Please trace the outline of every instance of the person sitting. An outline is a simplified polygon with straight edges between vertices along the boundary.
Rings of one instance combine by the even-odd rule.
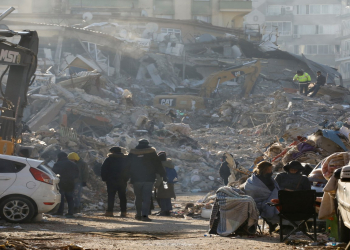
[[[310,190],[311,188],[310,182],[306,176],[302,175],[304,168],[299,161],[293,161],[283,167],[285,172],[283,173],[278,174],[275,178],[276,181],[281,189],[282,190],[293,191]]]
[[[255,168],[251,177],[250,176],[244,185],[244,189],[245,193],[253,198],[256,204],[262,218],[266,221],[269,226],[269,232],[272,233],[275,229],[279,220],[278,211],[275,207],[272,207],[266,204],[272,200],[270,199],[277,199],[278,195],[279,187],[277,183],[272,177],[272,171],[273,167],[271,163],[264,161],[258,164]]]

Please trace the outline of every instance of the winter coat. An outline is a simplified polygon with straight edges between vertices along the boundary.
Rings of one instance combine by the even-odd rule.
[[[78,159],[80,160],[76,162],[77,167],[78,166],[79,172],[79,176],[76,180],[75,178],[75,183],[86,183],[88,178],[88,167],[87,163],[85,163],[82,159]]]
[[[127,176],[131,179],[131,183],[142,182],[154,182],[156,178],[157,173],[162,177],[166,179],[166,174],[161,162],[158,157],[155,148],[148,147],[146,148],[136,148],[131,150],[127,158]]]
[[[60,190],[64,192],[73,192],[74,190],[75,179],[79,177],[79,170],[78,166],[67,158],[65,158],[58,160],[54,165],[52,171],[53,169],[53,172],[60,175],[60,181],[58,185]]]
[[[225,160],[221,165],[220,170],[219,169],[220,177],[226,182],[224,183],[228,183],[228,179],[231,174],[230,167],[229,169],[228,164]]]
[[[305,190],[309,190],[311,189],[311,185],[308,178],[305,176],[300,174],[299,172],[295,174],[292,174],[288,172],[278,174],[275,178],[275,179],[282,191],[283,190],[289,190],[296,191]]]
[[[127,183],[127,179],[125,171],[126,171],[126,157],[127,156],[122,153],[110,153],[105,160],[101,168],[101,173],[102,181],[106,182],[108,186],[109,185],[124,185]]]
[[[163,180],[160,176],[161,175],[157,175],[157,178],[155,186],[157,189],[157,197],[155,197],[159,199],[172,198],[176,198],[176,197],[174,189],[174,183],[168,183],[168,189],[164,189]],[[171,159],[167,157],[167,161],[163,161],[161,162],[164,169],[165,171],[165,167],[172,169],[174,169],[174,164],[173,164]]]

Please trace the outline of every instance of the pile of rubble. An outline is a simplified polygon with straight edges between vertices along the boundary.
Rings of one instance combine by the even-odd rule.
[[[39,56],[39,65],[35,80],[28,90],[28,105],[24,111],[22,119],[24,123],[23,146],[31,149],[31,157],[44,159],[49,166],[53,166],[58,151],[75,152],[90,166],[91,172],[88,187],[84,192],[85,201],[104,206],[105,186],[99,176],[101,165],[111,146],[124,147],[124,154],[136,146],[139,139],[146,137],[157,150],[165,151],[172,158],[179,176],[179,181],[175,186],[176,193],[209,191],[217,189],[222,183],[219,174],[220,158],[224,152],[232,153],[241,168],[238,176],[243,175],[247,169],[251,169],[258,156],[273,160],[277,165],[291,159],[295,159],[315,164],[329,153],[345,149],[341,146],[330,149],[323,147],[318,134],[300,143],[307,143],[316,150],[306,151],[298,145],[290,144],[300,136],[304,138],[322,128],[341,128],[341,123],[350,116],[350,92],[343,87],[328,85],[322,88],[317,99],[298,95],[292,78],[296,70],[303,69],[313,76],[319,66],[328,74],[328,83],[333,84],[338,74],[334,69],[288,53],[258,45],[229,34],[217,38],[204,33],[195,38],[195,42],[185,43],[174,34],[150,36],[148,31],[135,34],[133,39],[120,36],[119,28],[107,23],[84,27],[87,38],[96,38],[104,30],[118,46],[113,48],[109,45],[101,46],[88,41],[72,40],[62,37],[58,40],[57,51],[44,48],[44,53]],[[168,113],[175,107],[154,104],[155,96],[166,94],[199,96],[201,86],[209,75],[222,70],[254,61],[257,57],[262,71],[249,97],[242,98],[242,86],[246,76],[235,77],[217,87],[215,96],[206,100],[210,104],[204,109],[174,110],[176,118]],[[70,35],[80,31],[66,27],[65,32]],[[347,139],[340,138],[347,149]],[[283,157],[276,157],[284,151]]]

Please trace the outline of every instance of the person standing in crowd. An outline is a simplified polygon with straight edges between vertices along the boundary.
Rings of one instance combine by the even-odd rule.
[[[164,152],[160,152],[159,151],[158,156],[167,175],[168,182],[167,184],[167,188],[164,187],[163,180],[158,174],[157,177],[156,185],[157,191],[157,199],[159,199],[159,204],[161,208],[161,212],[157,215],[162,216],[171,216],[170,211],[172,211],[171,197],[172,198],[176,199],[176,197],[174,187],[174,183],[177,182],[177,175],[174,164],[173,164],[171,159],[166,157],[166,153]]]
[[[305,72],[301,71],[303,70],[298,70],[296,75],[294,76],[293,81],[298,81],[299,83],[299,91],[301,95],[307,95],[308,89],[308,87],[311,81],[311,78],[309,74]]]
[[[257,207],[262,218],[266,221],[269,226],[270,234],[274,231],[279,221],[278,211],[275,207],[271,207],[266,204],[272,200],[270,199],[278,199],[278,192],[280,188],[277,183],[272,177],[272,171],[273,167],[271,163],[264,161],[258,164],[255,168],[251,177],[250,176],[244,185],[244,189],[245,193],[253,198],[256,203]]]
[[[152,192],[157,172],[163,179],[163,181],[167,181],[166,174],[161,162],[156,152],[156,149],[149,146],[149,141],[145,139],[141,139],[137,147],[131,150],[127,158],[127,171],[133,185],[136,198],[135,203],[137,212],[135,216],[135,220],[150,221],[152,220],[148,217],[150,209]]]
[[[88,167],[86,163],[81,159],[77,153],[73,152],[69,154],[68,155],[68,159],[75,163],[78,166],[79,170],[79,176],[75,181],[75,185],[73,197],[74,199],[74,213],[80,213],[81,211],[81,206],[82,188],[87,185],[88,173]]]
[[[67,154],[63,152],[59,152],[57,156],[57,161],[52,168],[53,172],[60,175],[60,181],[58,185],[60,190],[61,198],[61,202],[58,210],[55,215],[63,215],[64,209],[64,201],[66,198],[68,205],[68,212],[66,215],[67,218],[73,218],[73,212],[74,204],[73,195],[74,189],[75,179],[79,177],[79,170],[78,166],[67,158]]]
[[[296,191],[306,190],[310,190],[311,188],[310,182],[308,178],[306,176],[302,175],[302,170],[303,172],[304,168],[299,161],[293,161],[283,167],[285,171],[284,173],[281,173],[276,176],[275,179],[279,186],[281,190]]]
[[[120,206],[121,212],[120,217],[127,217],[127,199],[126,195],[127,181],[125,170],[126,170],[126,155],[123,154],[120,147],[113,147],[109,149],[109,153],[101,168],[101,175],[102,181],[106,182],[107,187],[108,201],[108,205],[107,210],[104,215],[107,217],[113,217],[113,211],[116,192],[120,200]]]
[[[322,75],[322,72],[321,71],[317,71],[317,80],[313,87],[306,93],[308,94],[312,92],[312,95],[311,93],[310,97],[314,97],[317,94],[321,87],[325,85],[326,83],[326,77]]]

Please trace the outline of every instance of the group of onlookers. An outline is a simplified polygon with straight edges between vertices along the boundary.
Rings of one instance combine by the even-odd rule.
[[[153,201],[152,196],[154,189],[155,191],[157,200],[161,210],[157,215],[164,216],[169,216],[172,209],[171,198],[175,198],[174,184],[177,180],[177,174],[171,159],[167,158],[165,151],[157,154],[156,149],[150,146],[147,140],[141,139],[135,149],[131,149],[129,154],[125,155],[120,147],[112,147],[102,165],[101,170],[101,176],[107,187],[108,201],[107,209],[104,215],[109,217],[113,217],[115,198],[117,192],[120,202],[120,217],[127,217],[127,184],[129,179],[135,195],[135,202],[136,212],[135,219],[145,221],[151,221],[149,216]],[[64,203],[65,198],[68,204],[68,210],[67,217],[72,217],[74,213],[80,212],[81,189],[86,183],[88,177],[86,163],[84,163],[76,153],[67,154],[63,152],[58,154],[58,159],[53,168],[53,172],[60,175],[59,189],[62,196],[61,204],[56,215],[63,215]]]

